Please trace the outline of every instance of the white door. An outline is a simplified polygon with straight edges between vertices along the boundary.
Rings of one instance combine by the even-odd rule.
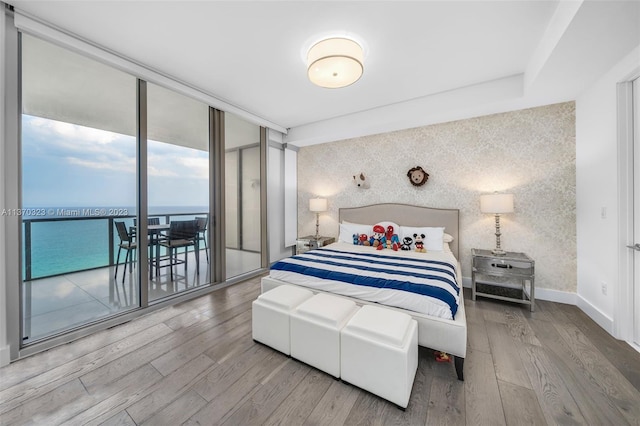
[[[633,97],[634,147],[634,215],[634,244],[639,248],[640,240],[640,79],[633,80]],[[640,251],[636,249],[634,252],[634,340],[635,344],[640,345]]]

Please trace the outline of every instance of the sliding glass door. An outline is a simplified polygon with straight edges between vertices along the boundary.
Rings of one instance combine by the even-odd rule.
[[[22,209],[15,214],[21,214],[22,230],[22,282],[21,286],[22,338],[24,343],[30,343],[139,306],[138,284],[135,266],[135,245],[119,236],[117,223],[122,222],[130,224],[136,212],[136,79],[132,76],[52,44],[27,35],[22,35]]]
[[[232,114],[225,113],[225,181],[226,253],[226,276],[229,278],[259,269],[261,265],[261,244],[262,240],[261,217],[261,172],[260,127],[244,120]]]
[[[20,215],[20,344],[38,347],[65,340],[68,332],[75,337],[85,333],[84,327],[121,315],[133,317],[129,311],[142,310],[153,304],[258,270],[266,264],[265,257],[264,133],[261,127],[180,93],[136,77],[75,52],[25,34],[20,34],[21,48],[20,208],[11,214]]]
[[[147,152],[148,205],[149,279],[149,301],[155,300],[210,283],[211,272],[209,231],[209,108],[206,104],[151,83],[147,83],[147,129],[148,135]]]

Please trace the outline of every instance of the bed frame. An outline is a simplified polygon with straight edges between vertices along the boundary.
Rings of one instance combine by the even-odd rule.
[[[445,232],[455,237],[453,242],[449,243],[454,256],[459,259],[459,209],[439,209],[402,204],[387,203],[360,207],[339,209],[339,222],[345,221],[364,224],[373,224],[383,221],[391,221],[400,225],[411,226],[445,226]],[[456,372],[459,380],[463,380],[463,368],[467,345],[467,329],[463,295],[461,290],[460,295],[460,304],[457,311],[455,320],[447,320],[393,307],[386,307],[410,314],[418,322],[418,345],[445,352],[454,356]],[[264,277],[261,284],[262,293],[280,285],[288,283],[268,277]],[[354,300],[358,305],[370,304],[374,303],[339,295],[338,296]],[[462,285],[460,264],[458,263],[457,272],[459,285]]]

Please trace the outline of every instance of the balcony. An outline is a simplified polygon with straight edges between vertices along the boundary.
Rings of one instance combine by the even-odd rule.
[[[23,282],[22,286],[23,314],[23,342],[28,343],[138,307],[139,299],[136,264],[124,265],[125,255],[123,250],[117,272],[115,276],[119,240],[114,221],[124,221],[128,227],[133,225],[133,216],[83,216],[81,211],[76,215],[46,218],[24,218],[23,223]],[[186,272],[184,265],[173,266],[173,281],[168,268],[161,268],[149,280],[149,300],[154,301],[210,283],[211,271],[202,243],[198,253],[191,247]],[[173,220],[188,220],[198,216],[207,216],[207,212],[154,215],[163,223],[169,223]],[[199,271],[196,270],[196,256],[199,256]],[[159,254],[166,259],[166,253],[163,249]],[[183,249],[179,249],[179,257],[183,258]],[[232,262],[235,254],[230,253]]]

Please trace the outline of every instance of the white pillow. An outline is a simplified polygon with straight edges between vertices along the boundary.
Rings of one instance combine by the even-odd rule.
[[[414,239],[414,244],[415,242],[414,233],[419,235],[423,234],[426,236],[423,238],[424,248],[428,251],[443,251],[444,237],[444,227],[415,227],[401,226],[402,237],[408,236]]]
[[[367,236],[371,236],[373,232],[373,225],[368,225],[351,223],[343,221],[340,225],[340,229],[338,241],[346,243],[353,243],[353,234],[366,234]]]
[[[454,239],[454,237],[449,234],[445,233],[444,232],[443,241],[443,251],[448,253],[452,253],[449,243],[453,241]]]

